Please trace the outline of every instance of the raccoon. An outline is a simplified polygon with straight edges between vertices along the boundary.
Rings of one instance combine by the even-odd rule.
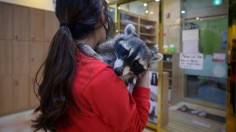
[[[112,67],[117,76],[119,76],[126,83],[129,88],[129,92],[132,92],[134,84],[136,83],[136,79],[140,77],[141,77],[144,72],[144,71],[148,69],[152,63],[159,61],[163,58],[162,54],[156,53],[154,53],[154,51],[149,50],[144,41],[143,41],[139,38],[135,28],[132,24],[128,24],[125,29],[123,34],[119,34],[117,35],[112,39],[104,43],[98,45],[95,49],[95,52],[93,49],[86,45],[80,45],[80,50],[86,54],[94,57],[105,62],[107,64]]]

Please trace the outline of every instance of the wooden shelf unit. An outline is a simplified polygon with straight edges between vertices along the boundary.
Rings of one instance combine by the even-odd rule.
[[[121,34],[122,32],[123,34],[125,26],[129,24],[133,24],[135,27],[139,37],[146,43],[149,48],[153,48],[154,44],[155,46],[157,42],[157,22],[152,20],[150,20],[145,17],[135,14],[124,11],[120,11],[120,20],[119,24],[120,26],[119,30]]]
[[[170,73],[169,74],[169,89],[172,89],[172,80],[173,66],[173,55],[171,54],[163,54],[163,71]]]
[[[165,54],[164,52],[163,57],[163,72],[168,72],[169,74],[169,83],[170,97],[170,101],[169,99],[170,104],[175,104],[183,100],[183,91],[184,93],[183,84],[184,77],[183,74],[183,68],[182,70],[179,66],[179,53],[169,54]],[[172,94],[173,93],[175,94]]]

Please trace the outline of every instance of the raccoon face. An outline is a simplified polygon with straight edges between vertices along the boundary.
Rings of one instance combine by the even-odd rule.
[[[161,54],[154,54],[154,52],[150,50],[149,49],[143,41],[137,37],[134,26],[130,24],[126,27],[124,36],[117,40],[114,46],[116,59],[113,67],[116,74],[122,78],[126,80],[135,76],[139,77],[144,71],[148,69],[151,63],[161,60],[162,58]]]

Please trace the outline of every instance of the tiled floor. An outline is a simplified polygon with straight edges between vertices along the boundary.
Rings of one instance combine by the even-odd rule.
[[[30,110],[28,111],[23,112],[10,115],[6,116],[0,117],[0,132],[32,132],[31,126],[30,128],[32,115],[33,110]],[[153,132],[150,130],[146,129],[142,132]]]
[[[33,111],[31,110],[23,112],[10,115],[1,117],[0,120],[0,132],[32,132],[32,130],[30,126],[31,124],[31,116]]]
[[[30,127],[27,126],[30,126],[30,119],[26,116],[23,114],[22,115],[18,114],[13,114],[15,115],[5,116],[0,118],[0,132],[4,132],[17,131],[21,131],[23,132],[24,130],[26,131],[30,131]],[[29,112],[31,111],[27,112],[27,115]]]

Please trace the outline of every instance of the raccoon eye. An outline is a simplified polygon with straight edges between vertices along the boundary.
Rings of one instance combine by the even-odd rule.
[[[117,42],[115,45],[115,51],[118,58],[124,58],[128,56],[129,52],[129,51],[124,48],[121,43]]]
[[[138,61],[134,61],[132,65],[131,70],[132,71],[136,74],[142,73],[145,69],[144,70],[143,65],[141,65]]]

